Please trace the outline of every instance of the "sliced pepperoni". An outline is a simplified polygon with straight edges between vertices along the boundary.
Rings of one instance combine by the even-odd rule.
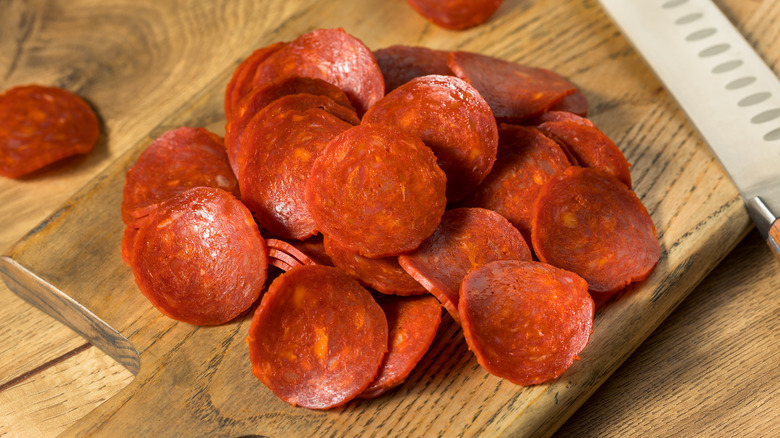
[[[242,203],[231,194],[223,190],[209,187],[196,187],[156,205],[138,230],[130,257],[131,267],[137,286],[157,309],[174,319],[196,325],[216,325],[230,321],[248,309],[257,300],[265,283],[268,260],[265,243],[250,213]]]
[[[510,221],[520,232],[530,246],[532,210],[533,204],[542,186],[552,175],[564,171],[570,164],[565,154],[558,145],[534,128],[511,125],[502,125],[499,134],[499,146],[496,164],[486,179],[461,205],[465,206],[486,208],[497,212]]]
[[[316,264],[328,266],[334,266],[334,264],[326,252],[324,246],[324,240],[322,234],[318,234],[302,241],[292,241],[288,243],[306,257],[311,263],[305,263],[308,264]],[[304,260],[297,256],[296,256],[300,260]]]
[[[237,159],[242,200],[254,214],[258,222],[272,234],[281,238],[302,240],[317,233],[317,229],[304,198],[304,188],[312,166],[331,139],[353,126],[313,104],[317,101],[332,101],[329,97],[300,94],[280,98],[256,114],[244,130]],[[299,104],[304,97],[306,102]]]
[[[319,230],[346,249],[373,258],[386,257],[413,250],[437,228],[446,205],[445,189],[446,177],[437,164],[434,154],[419,138],[391,126],[379,125],[360,125],[349,129],[333,139],[321,156],[315,161],[305,188],[307,204]]]
[[[632,187],[630,171],[630,165],[621,151],[605,134],[593,125],[575,120],[561,120],[541,123],[538,127],[544,134],[558,142],[574,156],[579,166],[596,168],[614,176],[628,187]]]
[[[469,52],[458,51],[450,53],[448,65],[454,74],[474,86],[489,104],[497,120],[512,123],[531,119],[546,111],[569,95],[577,91],[576,86],[556,73],[544,69],[525,66],[490,56]]]
[[[409,274],[422,284],[440,301],[455,320],[459,323],[458,306],[458,295],[461,282],[468,272],[475,268],[496,260],[531,260],[531,251],[519,231],[509,222],[499,214],[489,210],[478,208],[458,208],[446,212],[438,229],[413,252],[399,256],[399,263]]]
[[[449,52],[416,46],[395,45],[376,50],[373,53],[384,77],[386,94],[414,78],[429,75],[453,75],[447,64]]]
[[[234,72],[226,87],[224,106],[225,116],[228,121],[232,119],[234,109],[242,98],[248,94],[254,87],[253,80],[258,67],[263,62],[271,55],[286,45],[288,43],[282,42],[278,42],[268,46],[257,49],[241,62]]]
[[[271,249],[275,249],[288,255],[294,259],[297,263],[310,265],[313,264],[318,264],[307,255],[291,244],[285,241],[276,239],[267,239],[266,242],[270,252]]]
[[[37,85],[28,85],[11,88],[0,94],[0,175],[10,178],[18,178],[64,158],[74,155],[88,153],[93,149],[100,135],[97,117],[89,105],[76,95],[64,89]]]
[[[238,168],[236,160],[240,146],[240,138],[244,130],[256,113],[278,99],[286,96],[302,94],[306,96],[314,95],[327,97],[331,99],[291,98],[286,99],[287,103],[281,106],[291,105],[299,109],[304,109],[308,107],[319,107],[335,115],[345,121],[355,125],[360,122],[346,94],[337,87],[319,79],[291,76],[267,83],[253,89],[237,104],[232,117],[226,124],[225,144],[231,164],[234,170]]]
[[[326,236],[324,240],[324,249],[335,265],[354,277],[362,284],[385,294],[400,295],[416,295],[426,293],[426,289],[406,272],[399,264],[396,256],[380,258],[372,258],[364,257],[354,252],[344,249]]]
[[[294,406],[301,406],[312,409],[327,409],[344,404],[365,390],[375,378],[388,347],[388,324],[384,313],[369,292],[350,276],[337,268],[315,265],[305,265],[293,269],[277,278],[265,293],[249,327],[248,342],[253,374],[281,399]]]
[[[549,111],[563,111],[572,113],[583,117],[587,117],[589,106],[586,95],[579,90],[573,94],[567,96],[559,102],[551,107]]]
[[[377,376],[370,386],[359,395],[360,398],[374,398],[403,383],[428,350],[436,335],[441,319],[441,305],[433,296],[425,295],[424,296],[404,297],[382,296],[377,299],[386,316],[389,330],[389,350],[383,361]]]
[[[543,187],[535,204],[532,228],[532,240],[534,251],[540,260],[578,274],[588,282],[589,290],[600,297],[614,293],[632,282],[644,280],[659,261],[660,250],[655,227],[646,209],[633,191],[613,177],[595,169],[571,167],[564,172],[553,176]]]
[[[461,284],[459,309],[465,339],[482,367],[492,374],[520,385],[535,385],[558,377],[570,366],[587,344],[592,330],[594,303],[587,291],[587,283],[576,274],[539,262],[497,261],[471,271]]]
[[[487,21],[496,11],[500,6],[503,0],[407,0],[408,4],[421,15],[436,25],[451,30],[462,30],[477,26]]]
[[[322,79],[342,89],[347,95],[360,116],[374,103],[384,96],[384,79],[372,53],[361,41],[339,28],[337,29],[318,29],[302,35],[270,57],[258,67],[254,80],[255,86],[280,78],[293,75]]]
[[[299,260],[294,257],[288,253],[275,248],[268,247],[269,264],[279,267],[284,270],[288,271],[294,267],[303,266],[304,264]]]
[[[534,120],[530,124],[537,126],[543,123],[548,122],[569,121],[578,123],[593,127],[596,125],[583,116],[568,111],[556,110],[551,110],[544,113]]]
[[[132,220],[132,212],[139,208],[164,201],[193,187],[204,186],[219,188],[238,196],[239,187],[228,161],[222,138],[203,128],[180,127],[166,132],[150,144],[127,172],[123,192],[122,217],[126,224]]]
[[[473,190],[487,175],[495,162],[498,137],[496,123],[490,108],[474,87],[454,76],[429,75],[413,79],[391,92],[369,109],[363,118],[363,124],[382,124],[393,125],[418,136],[436,155],[438,164],[447,176],[447,189],[446,194],[448,202],[460,200]]]

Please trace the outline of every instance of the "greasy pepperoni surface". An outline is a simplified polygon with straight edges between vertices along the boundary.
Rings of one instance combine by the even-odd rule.
[[[534,251],[540,260],[576,273],[587,280],[590,292],[603,295],[614,293],[632,282],[644,280],[656,265],[661,254],[655,227],[647,211],[634,192],[613,177],[595,169],[571,167],[565,171],[552,177],[542,189],[535,204],[532,228],[532,240]]]
[[[406,272],[399,264],[396,256],[380,258],[368,258],[338,246],[334,241],[326,236],[324,240],[324,247],[327,254],[335,265],[354,277],[362,284],[385,294],[402,295],[414,295],[426,293],[426,289]]]
[[[474,189],[490,171],[495,161],[498,139],[496,123],[490,108],[474,87],[454,76],[429,75],[413,79],[388,94],[370,108],[363,118],[363,124],[386,124],[396,126],[419,137],[435,154],[439,165],[447,177],[447,202],[460,200]]]
[[[441,305],[433,296],[426,295],[411,297],[396,297],[386,296],[378,297],[378,302],[386,315],[389,331],[389,350],[383,361],[377,376],[370,386],[358,396],[362,398],[374,398],[403,383],[430,347],[434,339],[441,320]]]
[[[271,56],[258,67],[254,80],[255,86],[280,78],[293,75],[318,78],[335,85],[344,91],[360,115],[384,95],[384,79],[372,53],[361,41],[339,29],[318,29],[302,35]]]
[[[496,11],[500,6],[503,0],[407,0],[408,4],[412,6],[418,13],[433,23],[441,27],[452,30],[461,30],[473,27],[483,23],[489,19]]]
[[[574,119],[570,120],[548,121],[537,126],[539,130],[562,145],[576,160],[579,166],[597,168],[615,177],[631,189],[632,185],[629,164],[620,149],[602,132],[591,123],[586,123],[579,120]]]
[[[276,101],[258,113],[246,127],[241,138],[242,147],[238,155],[239,181],[242,200],[254,214],[259,223],[274,235],[282,238],[303,240],[315,234],[317,229],[304,198],[304,188],[314,163],[331,139],[353,126],[330,113],[315,106],[303,110],[295,109],[295,105],[285,105],[286,100],[308,96],[313,100],[331,100],[324,96],[304,95],[290,95]]]
[[[460,290],[461,299],[459,309],[465,339],[481,365],[490,373],[521,385],[538,384],[558,377],[569,367],[585,347],[592,331],[594,303],[587,291],[587,283],[575,274],[540,262],[497,261],[472,271],[464,280]]]
[[[268,46],[257,49],[241,62],[234,72],[226,88],[224,103],[225,116],[228,121],[232,119],[234,111],[240,100],[250,92],[254,87],[254,77],[258,67],[261,63],[271,55],[286,45],[286,42],[277,42]]]
[[[91,151],[99,139],[99,127],[97,118],[91,107],[79,97],[64,89],[34,85],[13,87],[0,95],[0,175],[11,178],[18,178],[66,157]]]
[[[486,208],[497,212],[507,219],[518,229],[529,244],[531,240],[531,225],[533,205],[541,187],[552,175],[563,171],[570,165],[567,157],[558,145],[534,128],[509,125],[502,125],[499,134],[499,145],[496,164],[486,180],[461,204],[465,206]]]
[[[414,78],[429,75],[453,75],[447,64],[447,60],[449,52],[417,46],[393,45],[373,52],[377,62],[382,72],[385,82],[386,94]]]
[[[508,122],[520,122],[537,116],[546,111],[569,95],[578,91],[574,85],[556,73],[544,69],[525,66],[486,55],[461,51],[451,52],[448,61],[448,65],[454,74],[474,86],[489,104],[497,120]]]
[[[150,144],[127,172],[123,192],[122,215],[126,224],[132,220],[131,213],[138,208],[164,201],[193,187],[204,186],[219,188],[238,196],[239,187],[228,161],[222,138],[203,128],[180,127],[166,132]]]
[[[351,128],[335,138],[315,162],[306,185],[306,200],[317,227],[322,233],[334,239],[340,246],[368,257],[386,257],[413,250],[437,228],[446,205],[445,189],[446,177],[437,164],[434,154],[419,138],[391,126],[379,125],[360,125]]]
[[[459,321],[458,308],[460,283],[469,271],[490,262],[498,260],[531,260],[530,250],[522,236],[516,228],[499,214],[489,210],[478,208],[458,208],[446,212],[438,229],[413,252],[399,256],[399,263],[409,274],[422,284],[440,301],[455,320]]]
[[[295,268],[280,276],[269,287],[253,317],[247,338],[253,374],[281,399],[294,406],[301,406],[313,409],[327,409],[344,404],[365,390],[375,377],[388,347],[388,324],[384,313],[369,292],[348,275],[336,268],[316,265],[306,265]]]
[[[250,213],[239,200],[224,190],[207,187],[196,187],[153,206],[137,232],[129,259],[136,283],[141,291],[159,311],[175,319],[195,325],[216,325],[230,321],[248,309],[258,298],[266,280],[267,258],[265,243]]]

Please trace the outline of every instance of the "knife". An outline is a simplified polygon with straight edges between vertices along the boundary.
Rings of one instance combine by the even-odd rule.
[[[780,261],[780,131],[780,80],[711,0],[599,0],[601,6],[655,73],[703,138],[737,187],[756,226],[776,256]]]

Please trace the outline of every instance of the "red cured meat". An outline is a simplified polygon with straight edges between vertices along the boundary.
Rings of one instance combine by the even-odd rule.
[[[157,309],[174,319],[196,325],[216,325],[230,321],[248,309],[257,300],[265,283],[268,260],[265,243],[250,213],[239,200],[224,190],[208,187],[196,187],[153,206],[137,233],[130,258],[130,264],[137,286]]]
[[[630,283],[643,280],[652,272],[660,257],[660,250],[655,227],[646,209],[633,191],[613,177],[595,169],[572,167],[554,176],[543,187],[535,204],[532,228],[532,240],[534,251],[540,260],[576,273],[587,281],[591,292],[600,298],[618,291]]]
[[[316,263],[304,253],[289,243],[278,239],[267,239],[266,243],[269,249],[269,255],[271,250],[275,250],[286,254],[295,260],[295,263],[312,265]]]
[[[269,287],[253,317],[247,338],[253,374],[281,399],[294,406],[301,406],[312,409],[326,409],[342,405],[364,391],[377,375],[382,360],[388,348],[388,325],[384,313],[368,291],[355,280],[337,268],[315,265],[305,265],[294,269],[278,277]]]
[[[225,145],[231,165],[237,175],[237,165],[236,159],[240,146],[240,138],[245,128],[254,116],[258,112],[274,101],[285,96],[302,94],[307,95],[327,96],[332,100],[320,99],[286,99],[290,101],[295,101],[298,108],[303,109],[310,104],[332,113],[343,120],[352,124],[356,124],[360,122],[346,94],[335,86],[319,79],[291,76],[280,80],[267,83],[252,90],[237,104],[232,117],[226,125]]]
[[[446,178],[430,148],[426,147],[419,138],[391,126],[379,125],[360,125],[349,129],[333,139],[321,156],[315,162],[306,185],[306,202],[319,230],[346,249],[373,258],[386,257],[413,250],[437,228],[446,205],[445,189]]]
[[[461,302],[459,307],[464,335],[470,350],[474,352],[479,364],[490,373],[520,385],[535,385],[558,377],[570,366],[587,344],[592,328],[595,304],[587,291],[587,283],[576,274],[538,262],[497,261],[474,270],[464,279],[460,291]]]
[[[100,135],[97,117],[89,105],[76,95],[64,89],[34,85],[13,87],[0,95],[0,175],[10,178],[18,178],[66,157],[90,152],[98,141]]]
[[[385,92],[388,93],[414,78],[429,75],[453,75],[446,62],[450,52],[430,49],[425,47],[398,45],[394,45],[386,48],[375,50],[373,53],[383,75],[385,83]]]
[[[122,215],[124,222],[129,223],[132,219],[131,213],[139,208],[164,201],[193,187],[204,186],[219,188],[238,196],[239,187],[228,161],[222,138],[203,128],[180,127],[166,132],[149,145],[127,172],[123,192]]]
[[[584,93],[579,90],[573,94],[567,96],[559,102],[551,107],[549,111],[563,111],[573,113],[582,117],[587,117],[589,106],[587,98]]]
[[[382,293],[397,295],[416,295],[426,293],[426,289],[406,272],[398,263],[398,258],[394,256],[381,258],[368,258],[340,247],[326,236],[324,240],[324,249],[335,265],[354,277],[365,286],[370,287]]]
[[[429,295],[410,297],[393,297],[389,296],[379,297],[378,302],[386,315],[389,331],[389,350],[383,361],[377,377],[366,390],[358,396],[362,398],[374,398],[403,383],[428,350],[434,339],[441,320],[441,306],[435,298]]]
[[[544,69],[525,66],[486,55],[461,51],[451,52],[448,61],[448,65],[455,75],[469,83],[477,89],[490,106],[496,119],[505,122],[521,122],[535,117],[546,111],[569,95],[577,91],[576,86],[556,73]]]
[[[318,78],[337,86],[345,92],[360,116],[372,105],[384,96],[384,79],[372,53],[361,41],[340,29],[318,29],[302,35],[270,57],[258,67],[254,80],[255,86],[280,78],[293,75]]]
[[[334,266],[334,264],[326,252],[324,246],[324,240],[322,234],[318,234],[302,241],[293,241],[288,243],[312,262],[307,264],[316,264],[328,266]],[[300,257],[296,256],[299,260],[303,260]]]
[[[557,144],[533,128],[510,125],[502,125],[499,134],[499,147],[496,164],[486,179],[461,205],[465,206],[486,208],[497,212],[510,221],[521,233],[529,245],[531,240],[531,225],[533,204],[542,186],[552,175],[564,171],[570,164],[565,154]]]
[[[438,164],[447,176],[447,201],[452,202],[462,199],[480,183],[490,171],[495,161],[498,139],[496,123],[490,108],[474,87],[453,76],[430,75],[413,79],[391,92],[369,109],[363,117],[363,124],[384,124],[396,126],[419,137],[436,155]]]
[[[499,214],[489,210],[478,208],[458,208],[446,212],[438,229],[413,252],[399,256],[399,263],[409,274],[422,284],[440,301],[455,320],[459,323],[458,305],[460,283],[469,271],[490,262],[498,260],[531,260],[531,252],[523,237],[515,227]]]
[[[234,72],[226,87],[224,103],[224,110],[227,121],[232,119],[234,109],[242,98],[248,94],[254,87],[254,77],[259,65],[271,55],[286,45],[288,43],[282,42],[278,42],[268,46],[257,49],[241,62]]]
[[[544,113],[534,120],[531,124],[538,125],[548,122],[569,121],[578,123],[593,127],[596,126],[591,121],[584,117],[567,111],[553,110]]]
[[[276,248],[268,247],[268,251],[269,263],[288,271],[294,267],[298,267],[305,265],[301,261],[289,254]]]
[[[421,15],[436,25],[451,30],[462,30],[477,26],[488,20],[496,11],[500,6],[503,0],[407,0],[408,4]]]
[[[599,169],[615,177],[625,184],[628,188],[632,187],[631,177],[629,169],[630,165],[621,151],[608,137],[591,123],[585,123],[575,120],[561,120],[541,123],[538,127],[544,134],[558,142],[576,159],[579,166]]]
[[[310,101],[331,100],[327,97],[301,94],[284,97],[275,101],[255,115],[243,132],[237,161],[239,168],[239,182],[242,199],[260,224],[274,235],[282,238],[303,240],[317,233],[317,229],[304,198],[304,188],[313,164],[331,139],[353,126],[328,112],[319,108]],[[305,103],[298,109],[298,103],[305,98]]]

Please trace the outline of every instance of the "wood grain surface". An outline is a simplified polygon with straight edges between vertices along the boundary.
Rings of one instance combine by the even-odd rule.
[[[0,335],[0,436],[53,436],[70,426],[66,436],[90,433],[232,435],[254,432],[268,434],[338,434],[359,427],[379,435],[478,435],[552,433],[605,379],[607,383],[558,431],[561,436],[687,435],[728,436],[746,431],[752,436],[777,436],[778,410],[770,401],[778,395],[777,366],[778,266],[761,242],[751,235],[686,301],[682,300],[741,238],[750,226],[740,200],[718,165],[666,93],[593,1],[506,1],[492,21],[471,31],[456,33],[435,28],[410,11],[404,2],[267,1],[263,2],[0,1],[0,55],[0,88],[33,82],[63,86],[85,96],[101,116],[103,136],[96,152],[70,159],[19,180],[0,180],[0,247],[5,248],[28,232],[28,236],[7,253],[46,281],[89,307],[107,310],[99,316],[129,338],[143,359],[137,377],[57,322],[0,288],[2,321]],[[245,320],[208,331],[174,323],[156,312],[140,297],[119,257],[121,184],[124,170],[149,141],[167,129],[185,124],[222,130],[221,93],[234,66],[254,48],[278,40],[287,40],[316,27],[343,26],[373,49],[399,43],[476,51],[559,71],[581,86],[592,103],[592,119],[621,147],[631,163],[636,190],[654,218],[665,253],[656,275],[599,312],[594,336],[581,361],[555,385],[521,389],[481,372],[451,320],[440,332],[437,343],[407,384],[389,396],[323,414],[282,406],[249,374],[243,344]],[[774,69],[778,72],[780,7],[776,1],[717,1]],[[680,301],[682,305],[611,379],[606,378]],[[521,425],[516,418],[533,419]]]

